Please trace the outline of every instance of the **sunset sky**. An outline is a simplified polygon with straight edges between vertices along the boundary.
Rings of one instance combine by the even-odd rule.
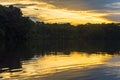
[[[21,8],[23,12],[24,16],[29,16],[33,19],[35,20],[42,21],[49,23],[70,23],[74,25],[78,24],[93,23],[102,23],[107,22],[105,23],[114,22],[120,22],[120,0],[0,0],[0,4],[5,5],[9,5],[13,4],[17,7]]]

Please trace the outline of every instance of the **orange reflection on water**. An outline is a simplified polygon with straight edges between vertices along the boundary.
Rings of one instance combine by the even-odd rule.
[[[65,55],[62,53],[58,53],[58,55],[47,55],[43,57],[41,57],[33,58],[32,60],[24,61],[22,63],[23,71],[14,73],[10,74],[12,73],[2,73],[2,75],[4,78],[11,79],[19,79],[26,80],[24,79],[30,80],[27,78],[34,78],[31,76],[38,77],[44,77],[48,74],[55,73],[67,70],[76,69],[83,69],[85,67],[89,68],[94,67],[95,67],[99,64],[104,64],[106,60],[110,59],[112,56],[108,54],[89,54],[81,52],[71,52],[71,54],[69,55]],[[10,77],[11,76],[13,77]]]

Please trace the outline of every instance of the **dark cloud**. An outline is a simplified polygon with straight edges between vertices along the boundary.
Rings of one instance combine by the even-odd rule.
[[[9,4],[14,6],[17,7],[22,8],[26,8],[28,6],[33,6],[37,4]],[[10,5],[5,5],[8,6]]]
[[[38,7],[33,7],[32,11],[33,10],[36,11],[40,11],[40,9],[42,13],[42,11],[45,12],[39,8],[42,7],[43,7],[47,6],[48,8],[47,4],[45,3],[51,4],[55,6],[54,8],[58,9],[56,8],[63,9],[61,8],[66,9],[64,8],[71,10],[83,11],[83,10],[87,11],[85,10],[89,10],[96,13],[103,13],[107,15],[104,17],[104,16],[102,17],[110,20],[113,21],[120,22],[120,14],[117,13],[120,13],[120,0],[14,0],[17,2],[14,2],[19,4],[12,4],[15,6],[21,8],[26,8],[27,11],[28,6],[36,6]],[[11,1],[14,1],[12,0],[1,0],[0,2],[7,2],[11,3],[9,2],[15,3]],[[20,1],[26,1],[26,2],[28,1],[29,3],[25,3]],[[37,15],[39,14],[34,14]],[[42,3],[43,1],[43,5]],[[48,14],[48,11],[47,12]]]
[[[119,2],[120,0],[48,0],[50,1],[46,0],[42,0],[46,2],[54,5],[61,8],[66,8],[76,10],[99,10],[112,9],[110,8],[105,5],[110,4],[115,2]]]
[[[120,22],[120,14],[111,14],[104,17],[115,22]]]
[[[86,10],[90,10],[95,11],[99,13],[104,13],[109,14],[104,17],[105,18],[112,21],[119,22],[120,22],[120,14],[111,14],[114,13],[119,13],[120,11],[120,0],[48,0],[50,1],[46,0],[42,0],[48,3],[56,6],[57,7],[62,8],[66,8],[70,10],[79,10],[77,11]],[[117,12],[114,12],[115,9]]]

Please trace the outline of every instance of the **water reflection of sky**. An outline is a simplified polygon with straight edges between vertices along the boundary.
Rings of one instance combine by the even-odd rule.
[[[35,78],[33,79],[37,78],[44,77],[48,75],[57,73],[66,71],[69,70],[67,71],[74,69],[79,69],[79,71],[87,68],[88,69],[97,67],[97,65],[105,64],[106,60],[110,59],[113,56],[106,54],[90,54],[79,52],[71,52],[71,54],[69,55],[65,55],[61,53],[58,53],[58,55],[47,55],[43,57],[39,56],[40,57],[35,57],[30,60],[24,61],[22,61],[22,70],[24,71],[16,72],[5,72],[1,74],[1,77],[3,77],[3,79],[12,79],[12,80],[16,79],[20,79],[25,80],[25,79],[30,80],[30,78]]]

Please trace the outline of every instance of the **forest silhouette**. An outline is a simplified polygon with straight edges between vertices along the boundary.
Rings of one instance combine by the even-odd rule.
[[[119,53],[120,49],[120,23],[111,23],[91,24],[91,23],[76,25],[78,26],[74,26],[68,23],[61,24],[57,23],[52,24],[48,23],[40,22],[39,21],[35,22],[33,21],[28,17],[23,16],[22,11],[18,8],[11,5],[7,7],[0,5],[0,64],[1,64],[0,68],[9,67],[10,69],[17,68],[21,68],[21,64],[20,62],[21,60],[25,60],[31,58],[35,55],[40,55],[44,56],[46,54],[57,54],[57,52],[62,52],[66,54],[66,55],[73,51],[82,52],[93,53],[102,52],[106,52],[110,54],[117,53]],[[0,70],[0,72],[3,72],[3,70]]]
[[[100,51],[106,51],[107,48],[110,47],[112,48],[108,50],[112,50],[117,47],[117,52],[120,47],[119,48],[120,38],[120,23],[109,23],[93,24],[89,23],[85,24],[81,24],[76,26],[74,26],[68,23],[61,24],[55,23],[53,24],[36,21],[36,22],[33,21],[28,17],[23,16],[22,11],[18,8],[11,5],[7,7],[0,5],[0,37],[1,51],[4,46],[6,48],[4,49],[10,48],[10,46],[18,44],[25,44],[29,46],[35,46],[35,50],[37,49],[36,47],[40,48],[44,50],[44,48],[49,50],[71,48],[76,50],[83,49],[87,49],[86,47],[88,47],[88,49],[91,49],[90,47],[99,48],[97,47],[105,48]],[[70,47],[71,46],[73,47]]]
[[[81,41],[100,40],[102,41],[107,40],[120,40],[120,24],[118,23],[111,23],[93,24],[89,23],[85,24],[81,24],[76,26],[74,26],[68,23],[61,24],[57,24],[57,23],[52,24],[41,22],[36,22],[32,21],[29,17],[24,17],[21,10],[18,8],[11,5],[8,7],[6,7],[1,5],[0,8],[0,40],[8,42],[8,43],[13,42],[26,41],[43,40],[77,40]]]
[[[10,48],[10,46],[18,44],[25,44],[31,46],[35,46],[35,47],[35,51],[37,49],[36,47],[41,48],[44,50],[44,47],[49,50],[52,49],[63,49],[71,46],[73,47],[72,49],[76,48],[77,50],[82,49],[86,49],[85,47],[91,48],[89,47],[91,46],[95,48],[100,47],[105,49],[100,51],[104,51],[108,48],[105,47],[112,47],[112,48],[108,50],[112,50],[117,47],[117,52],[119,48],[120,38],[120,23],[109,23],[93,24],[89,23],[85,24],[81,24],[76,26],[74,26],[68,23],[61,24],[55,23],[53,24],[36,21],[36,22],[33,21],[28,17],[23,16],[22,11],[18,8],[11,5],[7,7],[0,5],[0,37],[1,51],[3,47],[8,48]]]

